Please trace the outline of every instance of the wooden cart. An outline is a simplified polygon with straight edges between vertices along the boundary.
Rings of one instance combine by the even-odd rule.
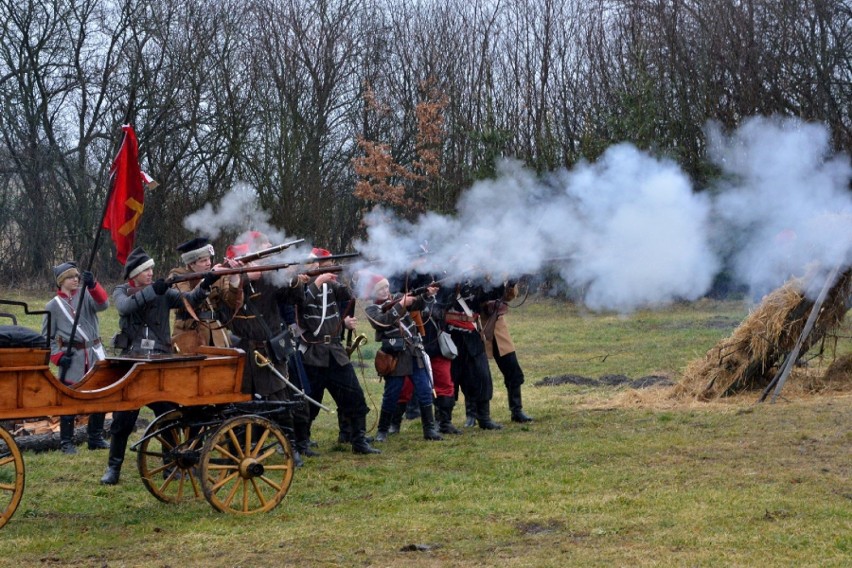
[[[246,354],[238,349],[206,347],[194,356],[158,356],[147,358],[112,357],[97,363],[82,380],[71,387],[64,385],[55,377],[48,364],[49,349],[34,347],[1,347],[0,352],[0,420],[134,410],[156,401],[169,401],[181,406],[177,409],[160,416],[150,423],[142,438],[130,448],[137,452],[137,464],[144,486],[159,500],[171,503],[204,497],[216,510],[238,514],[250,514],[271,510],[280,502],[290,487],[294,466],[293,451],[283,431],[275,422],[275,418],[290,412],[296,403],[256,401],[240,391]],[[8,522],[20,502],[25,487],[25,469],[22,455],[13,436],[0,426],[0,528]]]

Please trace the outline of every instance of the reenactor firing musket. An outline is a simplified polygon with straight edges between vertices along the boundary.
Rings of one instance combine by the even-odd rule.
[[[298,239],[293,241],[288,242],[249,253],[236,257],[233,260],[246,263],[261,259],[278,253],[294,245],[304,242],[305,239]]]
[[[261,272],[285,269],[299,265],[312,264],[313,260],[307,263],[303,262],[280,263],[264,265],[250,266],[245,266],[233,268],[226,268],[205,272],[196,272],[174,275],[165,280],[166,284],[171,285],[181,282],[190,280],[201,279],[210,274],[214,274],[217,276],[225,276],[255,272]],[[325,273],[335,273],[342,272],[345,267],[338,265],[329,265],[305,271],[301,273],[312,277]]]
[[[416,288],[389,300],[382,304],[381,309],[382,313],[386,312],[402,301],[407,296],[418,296],[426,292],[428,288],[438,286],[448,278],[444,278],[439,280],[431,282],[430,284]]]

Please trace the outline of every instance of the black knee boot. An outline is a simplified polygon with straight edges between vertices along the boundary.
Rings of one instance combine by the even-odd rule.
[[[420,407],[420,413],[424,440],[437,441],[443,440],[443,438],[437,430],[433,410],[433,405],[425,405]]]
[[[388,432],[388,434],[396,434],[400,432],[401,428],[402,421],[407,407],[406,403],[398,403],[396,409],[393,413]]]
[[[88,450],[109,449],[110,445],[104,438],[104,427],[105,415],[102,413],[97,413],[89,416],[89,420],[87,429],[88,445]]]
[[[490,401],[486,400],[484,401],[478,401],[476,404],[476,418],[479,423],[479,427],[482,429],[491,430],[499,430],[503,426],[493,421],[490,416]]]
[[[113,435],[109,450],[108,467],[100,482],[107,485],[114,485],[118,483],[123,462],[128,438],[120,435]]]
[[[351,426],[350,422],[348,418],[342,414],[338,413],[338,426],[339,428],[338,443],[343,444],[347,444],[351,443]]]
[[[63,453],[70,454],[77,454],[76,446],[74,442],[75,424],[75,416],[62,416],[60,419],[60,447]]]
[[[394,416],[393,412],[382,409],[380,413],[376,436],[375,437],[375,442],[385,442],[389,434],[389,430]]]
[[[352,429],[352,452],[358,454],[379,454],[381,451],[370,446],[366,438],[366,416],[361,416],[359,417],[352,417],[350,421]]]
[[[300,419],[295,419],[294,422],[295,451],[299,452],[303,457],[316,457],[320,456],[320,453],[313,450],[310,444],[310,431],[309,424],[306,420]]]
[[[456,428],[452,423],[452,414],[455,403],[453,397],[444,396],[435,398],[435,411],[439,432],[443,434],[452,434],[457,435],[462,434],[462,431]]]
[[[514,422],[523,423],[532,422],[533,418],[524,413],[522,405],[521,385],[511,387],[507,387],[509,406],[511,413],[511,420]]]
[[[465,414],[466,416],[464,426],[467,427],[472,427],[476,425],[476,403],[466,397],[465,400]]]

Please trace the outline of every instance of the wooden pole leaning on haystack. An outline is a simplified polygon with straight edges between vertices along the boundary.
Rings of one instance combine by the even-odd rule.
[[[810,314],[800,335],[792,350],[788,353],[777,373],[764,390],[758,402],[764,402],[774,385],[775,389],[771,402],[775,403],[789,375],[805,341],[813,329],[814,325],[831,288],[834,283],[840,269],[839,265],[833,269],[828,276],[824,285],[811,310]]]
[[[847,310],[846,303],[852,283],[852,269],[847,268],[830,287],[820,309],[813,311],[814,302],[805,297],[803,279],[793,279],[764,297],[761,302],[732,333],[730,337],[722,339],[701,358],[691,363],[684,372],[683,378],[673,392],[672,397],[690,396],[701,400],[712,400],[726,395],[765,387],[770,381],[779,362],[796,347],[800,340],[799,353],[805,352],[841,323]],[[808,333],[802,333],[806,325],[806,314],[815,314]],[[796,359],[790,361],[791,368]]]

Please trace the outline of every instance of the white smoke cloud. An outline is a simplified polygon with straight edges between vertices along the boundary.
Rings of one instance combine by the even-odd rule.
[[[555,172],[542,179],[516,161],[506,160],[499,164],[497,179],[476,182],[459,200],[456,216],[446,217],[428,213],[411,225],[390,217],[387,212],[379,210],[367,217],[368,240],[355,246],[368,256],[385,259],[380,269],[392,274],[410,267],[410,254],[419,243],[428,242],[430,254],[421,260],[421,269],[461,279],[489,274],[498,277],[538,272],[549,266],[559,266],[563,279],[584,291],[583,300],[590,308],[629,311],[644,305],[659,305],[679,298],[695,299],[707,290],[719,265],[705,237],[709,205],[707,199],[694,194],[686,175],[671,162],[657,160],[626,144],[610,148],[596,164],[581,164],[572,171]]]
[[[232,243],[248,243],[250,253],[266,246],[273,246],[297,240],[299,237],[290,236],[270,223],[270,214],[260,206],[256,189],[245,183],[238,183],[223,197],[217,206],[208,203],[199,210],[186,217],[183,222],[184,227],[195,234],[206,236],[212,240],[233,235]],[[306,260],[312,247],[304,242],[284,250],[280,253],[257,262],[264,264],[284,264]],[[296,267],[292,270],[266,271],[263,277],[278,285],[288,285],[295,271]],[[254,232],[259,232],[266,236],[266,244],[260,239],[254,237]]]
[[[714,216],[717,220],[716,248],[731,257],[736,275],[757,295],[770,291],[792,276],[810,275],[818,288],[822,286],[828,273],[835,267],[852,265],[852,194],[849,190],[852,173],[849,157],[831,152],[829,132],[825,126],[793,119],[755,117],[745,121],[741,127],[729,135],[723,134],[717,124],[708,125],[709,155],[726,175],[715,189]]]
[[[411,223],[378,206],[365,217],[367,236],[354,244],[365,260],[355,266],[389,277],[412,269],[442,277],[447,285],[468,278],[488,276],[493,280],[555,268],[588,308],[627,313],[642,307],[656,307],[677,300],[694,300],[706,294],[723,266],[757,295],[774,289],[789,277],[809,271],[819,277],[838,265],[852,266],[852,195],[849,190],[852,170],[848,156],[831,153],[826,127],[793,119],[754,118],[729,135],[713,124],[707,126],[709,154],[722,171],[722,182],[704,192],[696,192],[687,174],[670,160],[659,159],[627,143],[610,147],[597,161],[539,176],[514,159],[499,162],[495,179],[478,181],[462,195],[452,216],[428,213]],[[256,191],[242,184],[226,195],[217,209],[209,205],[184,220],[186,228],[215,238],[223,231],[256,229],[268,234],[273,245],[288,240],[285,234],[269,225],[269,215],[258,206]],[[288,258],[306,257],[311,247],[305,245]]]

